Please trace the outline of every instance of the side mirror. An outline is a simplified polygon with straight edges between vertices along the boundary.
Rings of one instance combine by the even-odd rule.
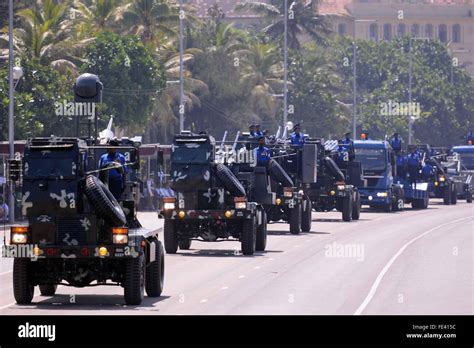
[[[164,155],[163,151],[159,150],[157,153],[157,162],[158,166],[163,166],[164,162]]]

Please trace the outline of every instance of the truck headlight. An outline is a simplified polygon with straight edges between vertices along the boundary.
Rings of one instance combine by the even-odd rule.
[[[128,228],[124,227],[119,227],[121,228],[114,228],[112,229],[113,237],[113,243],[116,244],[127,244],[128,242]]]
[[[173,210],[175,209],[175,205],[176,199],[173,197],[167,197],[163,198],[164,205],[163,206],[164,210]]]
[[[345,185],[337,185],[337,189],[341,191],[345,190]]]
[[[244,197],[236,197],[234,198],[235,208],[238,209],[246,209],[247,207],[247,199]]]
[[[439,179],[440,182],[444,182],[446,180],[444,176],[440,176]]]
[[[293,188],[291,187],[285,187],[283,190],[283,195],[285,198],[289,198],[293,197]]]
[[[12,226],[11,229],[11,235],[10,242],[14,244],[26,244],[28,240],[28,227],[26,226]]]
[[[386,192],[378,192],[377,195],[377,197],[387,197],[388,195],[388,193]]]

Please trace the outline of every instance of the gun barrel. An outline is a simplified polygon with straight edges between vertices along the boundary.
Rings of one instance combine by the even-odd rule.
[[[240,131],[237,131],[237,133],[232,147],[232,151],[235,151],[237,144],[237,142],[240,136]]]
[[[222,150],[227,137],[228,131],[225,131],[220,145],[220,150]]]
[[[279,126],[277,131],[275,135],[275,139],[279,139],[281,131],[281,126]]]

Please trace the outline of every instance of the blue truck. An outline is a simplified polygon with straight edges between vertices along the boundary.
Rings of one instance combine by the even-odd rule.
[[[387,212],[403,210],[405,203],[411,203],[412,207],[416,209],[427,209],[429,202],[429,183],[424,180],[422,176],[418,176],[418,172],[410,177],[410,174],[403,165],[399,165],[400,161],[397,161],[404,158],[402,153],[395,154],[395,152],[387,141],[378,140],[364,140],[362,141],[354,141],[355,155],[355,160],[362,162],[364,185],[359,188],[361,196],[361,204],[373,207],[381,207]],[[422,164],[420,160],[420,170]]]
[[[454,159],[459,161],[458,169],[451,171],[447,170],[449,174],[461,180],[463,186],[462,189],[457,191],[458,197],[465,199],[467,203],[472,203],[472,199],[474,194],[474,145],[461,145],[452,147],[450,151],[451,158],[447,158],[452,160]]]

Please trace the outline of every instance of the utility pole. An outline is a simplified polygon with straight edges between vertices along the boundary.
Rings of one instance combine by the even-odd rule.
[[[284,3],[284,106],[283,129],[286,129],[288,120],[288,0],[285,0]]]
[[[410,37],[409,42],[409,110],[413,109],[412,108],[411,106],[412,100],[412,37]],[[413,118],[410,111],[409,116],[409,133],[408,144],[411,145],[412,143],[412,130]]]
[[[184,119],[185,109],[184,86],[184,61],[183,57],[184,53],[183,25],[184,12],[183,7],[183,0],[179,0],[179,51],[180,49],[179,60],[180,70],[179,74],[180,88],[180,94],[179,117],[179,124],[180,134],[184,129]]]
[[[357,73],[357,69],[356,67],[357,63],[357,59],[356,36],[356,20],[354,17],[353,26],[353,106],[352,129],[352,135],[353,139],[357,139],[356,123],[357,109],[356,111],[357,105],[357,79],[356,81]]]
[[[15,160],[14,145],[14,81],[13,70],[14,66],[13,45],[13,0],[9,0],[9,120],[8,124],[9,130],[9,154],[10,160]],[[14,185],[13,181],[9,179],[9,222],[14,224],[15,218],[15,208]]]

